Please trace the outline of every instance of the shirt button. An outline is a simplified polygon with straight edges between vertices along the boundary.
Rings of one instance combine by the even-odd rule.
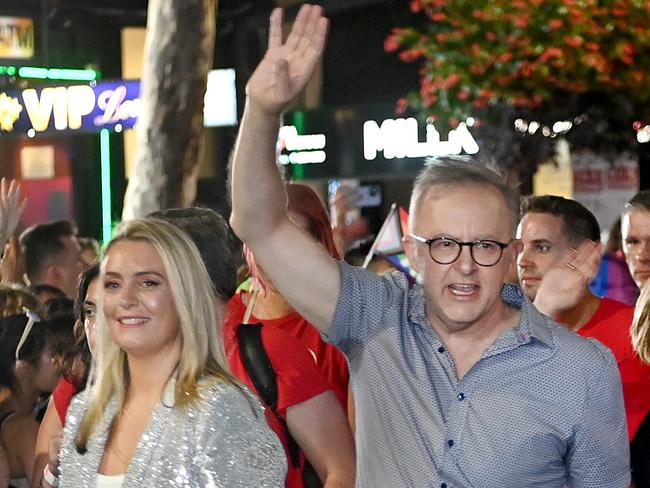
[[[443,482],[442,484],[441,482],[440,488],[447,488],[447,484]]]
[[[454,441],[450,439],[447,443],[449,447],[453,447],[454,443]]]
[[[442,346],[441,345],[438,349],[439,354],[440,353],[444,353],[445,352],[445,348]]]
[[[459,401],[463,401],[465,398],[464,392],[463,394],[462,392],[458,394],[457,397]]]

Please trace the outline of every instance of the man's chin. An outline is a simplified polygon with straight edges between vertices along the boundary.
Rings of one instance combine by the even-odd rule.
[[[538,288],[539,288],[537,284],[533,285],[531,284],[527,284],[524,282],[520,282],[520,286],[525,295],[533,302],[537,294]]]

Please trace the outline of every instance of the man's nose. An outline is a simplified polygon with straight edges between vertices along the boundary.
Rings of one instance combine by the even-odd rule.
[[[517,263],[518,267],[526,269],[534,266],[534,262],[530,258],[530,253],[528,249],[524,247],[518,255],[517,259]]]
[[[462,246],[460,254],[456,261],[458,267],[463,274],[470,274],[478,266],[474,260],[471,254],[471,246]]]

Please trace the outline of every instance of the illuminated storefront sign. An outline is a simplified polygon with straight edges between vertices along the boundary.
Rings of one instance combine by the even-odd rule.
[[[12,17],[0,16],[0,58],[7,59],[31,59],[34,55],[34,24],[33,19],[21,17]]]
[[[134,126],[141,112],[140,81],[126,81],[106,82],[67,86],[53,86],[36,89],[12,90],[0,93],[0,134],[25,135],[32,136],[64,131],[83,132],[98,132],[104,128],[119,131]],[[236,123],[236,105],[233,109],[235,96],[234,89],[234,77],[226,77],[225,83],[211,82],[205,97],[210,103],[205,112],[210,114],[210,119],[205,121],[212,125],[232,125]]]
[[[458,155],[463,153],[470,154],[476,154],[479,150],[478,145],[469,131],[465,123],[460,123],[456,129],[449,131],[446,141],[441,140],[440,134],[432,123],[426,124],[426,138],[424,142],[419,142],[418,123],[415,118],[386,119],[380,124],[374,121],[366,121],[363,126],[363,135],[364,157],[367,161],[377,159],[378,152],[383,152],[384,159],[405,158],[420,158],[424,157]]]
[[[286,168],[288,177],[298,180],[305,179],[313,180],[335,178],[352,178],[409,176],[418,174],[427,157],[465,154],[474,155],[480,151],[480,140],[475,139],[472,129],[475,122],[471,117],[447,133],[441,132],[432,124],[419,123],[415,118],[389,118],[394,110],[394,105],[386,103],[373,104],[290,112],[284,115],[284,125],[280,130],[277,146],[278,162]]]
[[[4,109],[0,101],[0,122],[6,119],[5,127],[0,126],[0,131],[9,131],[13,134],[27,134],[31,136],[40,134],[64,131],[97,132],[103,128],[114,128],[119,125],[119,129],[133,127],[140,112],[139,81],[114,82],[98,83],[94,86],[88,85],[56,86],[37,89],[31,88],[20,91],[10,91],[5,94],[0,93],[0,100],[4,96],[14,101],[11,109]],[[12,115],[15,119],[12,124],[8,123]]]
[[[280,153],[278,160],[282,165],[291,164],[314,164],[323,163],[326,159],[326,136],[323,134],[299,135],[295,126],[291,125],[282,127],[279,132],[278,145],[279,152],[286,151],[285,154]]]

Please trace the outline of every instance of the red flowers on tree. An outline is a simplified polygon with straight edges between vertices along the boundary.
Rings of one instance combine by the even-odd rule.
[[[594,92],[623,97],[650,116],[650,88],[647,74],[650,70],[650,0],[412,0],[410,6],[412,11],[426,16],[429,20],[425,28],[405,27],[394,29],[384,42],[386,52],[400,51],[400,58],[406,62],[423,61],[419,92],[410,94],[407,99],[411,107],[424,112],[462,120],[471,115],[475,109],[498,103],[534,109],[545,103],[552,103],[558,91],[577,95]],[[405,101],[400,101],[400,109],[405,110]]]

